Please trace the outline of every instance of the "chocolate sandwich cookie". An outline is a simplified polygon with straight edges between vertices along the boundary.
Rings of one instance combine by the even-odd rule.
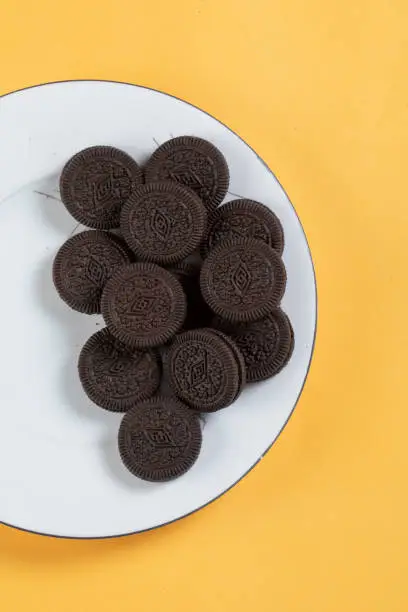
[[[120,456],[127,469],[135,476],[148,481],[159,482],[171,480],[180,476],[190,469],[199,456],[202,440],[201,429],[198,416],[186,406],[176,399],[157,396],[146,401],[138,404],[126,413],[120,426],[118,440]]]
[[[230,405],[236,398],[241,387],[240,369],[235,354],[225,341],[210,330],[202,329],[185,332],[176,337],[169,350],[167,367],[170,386],[179,398],[194,409],[206,412],[212,412]]]
[[[53,280],[58,293],[63,300],[72,308],[82,313],[91,314],[100,313],[100,303],[103,287],[114,272],[131,261],[129,253],[118,238],[109,235],[105,232],[89,230],[76,235],[68,239],[59,250],[55,258],[53,266]]]
[[[169,269],[179,280],[185,293],[187,300],[187,314],[182,329],[185,331],[198,328],[208,327],[213,317],[213,314],[201,295],[200,284],[200,268],[196,265],[184,262],[181,262]]]
[[[101,301],[101,310],[108,328],[114,336],[127,345],[136,348],[142,348],[156,346],[163,344],[173,336],[181,327],[184,321],[186,313],[186,299],[181,284],[171,273],[155,264],[151,263],[135,263],[119,269],[106,284]]]
[[[203,203],[194,192],[176,183],[164,182],[144,185],[135,190],[122,209],[121,216],[121,228],[124,239],[132,250],[140,260],[154,262],[165,265],[169,265],[182,260],[198,248],[202,240],[207,224],[207,213]]]
[[[289,318],[290,317],[287,317],[289,324],[290,328],[291,340],[289,352],[287,358],[285,365],[289,362],[293,354],[293,353],[295,346],[295,339],[293,327]]]
[[[234,398],[234,402],[238,398],[242,391],[247,381],[246,378],[246,368],[245,361],[243,355],[238,347],[231,337],[227,335],[218,329],[208,328],[208,330],[215,334],[220,338],[226,343],[233,353],[236,360],[238,366],[239,380],[239,385],[236,397]]]
[[[260,240],[264,242],[276,250],[281,256],[284,248],[284,235],[281,223],[277,216],[266,206],[258,202],[247,199],[242,199],[229,202],[223,205],[214,212],[210,220],[205,240],[202,247],[204,258],[216,246],[227,239],[242,238],[250,238]]]
[[[223,242],[212,250],[202,266],[200,277],[201,292],[206,302],[215,313],[230,321],[249,321],[259,319],[266,315],[278,305],[284,293],[286,285],[286,273],[284,265],[277,252],[262,241],[251,239],[236,239]]]
[[[217,329],[221,329],[225,334],[229,335],[239,348],[245,360],[247,380],[253,382],[265,380],[274,376],[284,368],[292,355],[294,344],[293,331],[288,316],[278,307],[259,321],[244,323],[230,323],[216,316],[212,323]]]
[[[92,335],[84,346],[80,354],[78,364],[79,377],[85,392],[94,403],[101,407],[114,412],[124,412],[140,401],[147,399],[154,395],[159,387],[161,376],[161,367],[156,350],[148,349],[141,351],[129,348],[118,340],[106,328]]]
[[[229,184],[229,170],[225,159],[221,152],[212,144],[200,138],[189,136],[181,136],[166,142],[157,149],[148,162],[145,168],[145,174],[146,182],[167,181],[174,181],[192,189],[200,198],[209,210],[213,210],[221,203],[227,192]]]
[[[98,146],[88,148],[74,155],[65,166],[62,172],[60,180],[60,191],[62,200],[70,214],[79,222],[86,226],[97,229],[110,229],[119,227],[121,209],[133,192],[143,181],[142,172],[136,161],[123,151],[109,146]]]

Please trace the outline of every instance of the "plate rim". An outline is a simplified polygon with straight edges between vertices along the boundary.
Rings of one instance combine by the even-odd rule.
[[[300,218],[287,192],[276,175],[250,144],[243,139],[240,134],[231,128],[222,121],[204,109],[189,101],[167,92],[148,86],[130,82],[107,79],[73,79],[50,81],[27,86],[0,95],[0,100],[18,93],[30,90],[49,86],[73,83],[104,83],[134,87],[147,90],[167,96],[188,105],[212,118],[232,133],[255,154],[257,158],[276,181],[284,193],[297,219],[305,241],[312,267],[315,298],[315,308],[314,331],[309,360],[305,376],[297,397],[287,418],[272,442],[250,467],[234,482],[222,492],[200,506],[178,517],[151,527],[123,533],[103,536],[70,536],[43,532],[22,527],[0,520],[0,524],[19,531],[45,537],[67,540],[102,540],[126,537],[158,529],[179,521],[198,512],[218,500],[243,480],[257,465],[270,450],[285,429],[297,406],[309,375],[315,350],[318,321],[318,296],[315,266],[307,236]]]

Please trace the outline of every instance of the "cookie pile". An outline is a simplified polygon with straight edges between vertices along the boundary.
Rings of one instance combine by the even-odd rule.
[[[123,464],[136,476],[150,481],[165,481],[181,475],[191,467],[199,455],[201,444],[200,412],[213,412],[231,405],[239,396],[246,383],[264,380],[277,374],[290,360],[294,344],[293,331],[288,317],[279,306],[286,287],[286,273],[282,258],[284,235],[280,221],[271,210],[259,202],[241,198],[220,206],[229,187],[229,170],[223,155],[210,143],[197,137],[177,137],[161,145],[142,169],[129,155],[113,147],[101,146],[88,148],[73,156],[63,169],[60,181],[61,198],[68,211],[78,222],[91,229],[69,238],[56,255],[53,267],[53,280],[60,297],[73,309],[86,314],[102,313],[106,327],[91,336],[81,351],[78,363],[80,381],[87,396],[97,405],[107,410],[126,413],[119,428],[118,445]]]

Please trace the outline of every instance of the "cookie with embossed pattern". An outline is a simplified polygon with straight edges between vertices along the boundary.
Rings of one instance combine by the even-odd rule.
[[[229,170],[225,159],[221,152],[213,145],[207,141],[200,138],[189,136],[181,136],[170,140],[161,145],[151,157],[145,168],[145,176],[146,182],[166,181],[174,181],[192,189],[201,199],[209,211],[213,210],[221,203],[227,192],[229,184]]]
[[[217,314],[230,321],[250,321],[259,319],[271,312],[279,303],[284,293],[286,285],[286,271],[282,260],[276,251],[260,240],[242,239],[226,240],[212,250],[202,266],[200,277],[200,284],[203,297],[212,310]]]
[[[59,296],[73,309],[83,313],[90,314],[100,313],[100,303],[103,287],[114,272],[131,261],[127,248],[123,245],[119,239],[104,232],[89,230],[76,235],[68,239],[59,250],[54,260],[53,267],[53,280]]]
[[[121,150],[108,146],[97,146],[88,148],[76,154],[68,161],[63,170],[60,179],[60,188],[61,198],[68,211],[80,223],[93,229],[110,229],[119,227],[121,209],[135,190],[143,181],[142,171],[134,159]]]
[[[161,378],[161,366],[157,352],[151,349],[139,350],[129,348],[118,340],[106,328],[97,332],[90,337],[82,349],[78,361],[78,370],[81,383],[85,392],[94,403],[101,407],[114,412],[124,412],[142,400],[147,399],[154,395],[159,387]]]
[[[255,201],[247,199],[241,199],[228,202],[217,209],[213,214],[209,222],[205,240],[202,247],[204,257],[216,246],[227,239],[242,238],[250,238],[260,240],[264,242],[276,250],[281,256],[284,248],[284,235],[281,223],[277,216],[265,205]]]
[[[187,331],[176,337],[169,350],[167,367],[170,386],[179,398],[194,409],[204,412],[212,412],[228,406],[236,399],[241,387],[240,369],[235,355],[230,346],[220,337],[210,330],[206,329]]]
[[[244,323],[230,323],[216,316],[212,323],[214,327],[221,330],[226,334],[231,337],[241,351],[245,361],[247,378],[248,382],[262,381],[272,377],[279,373],[288,363],[292,354],[294,345],[294,334],[289,318],[281,309],[277,308],[259,321]]]
[[[168,182],[146,184],[136,189],[122,209],[121,216],[121,228],[124,239],[132,250],[140,260],[154,262],[164,265],[169,265],[183,260],[199,247],[205,232],[207,224],[207,213],[203,203],[194,192],[176,183]]]
[[[105,286],[101,301],[101,310],[108,328],[112,334],[125,344],[135,348],[142,348],[163,345],[182,327],[186,314],[186,298],[180,282],[168,271],[152,263],[140,262],[123,267],[115,273]]]
[[[171,480],[180,476],[189,470],[198,458],[201,449],[202,435],[198,416],[186,406],[176,399],[158,396],[138,404],[126,413],[120,426],[118,438],[119,451],[122,461],[128,470],[135,476],[148,481],[159,482]]]
[[[234,398],[234,402],[238,398],[242,391],[247,381],[245,360],[241,351],[231,337],[226,334],[220,330],[212,328],[208,328],[208,331],[216,335],[222,339],[229,347],[233,353],[237,363],[238,367],[239,381],[239,385],[236,397]]]

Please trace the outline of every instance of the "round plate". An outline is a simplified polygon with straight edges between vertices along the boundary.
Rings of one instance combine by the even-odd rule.
[[[238,482],[264,455],[286,424],[302,391],[312,355],[316,324],[316,284],[311,256],[300,221],[284,190],[267,166],[241,138],[217,120],[192,105],[161,92],[132,85],[97,81],[77,81],[50,84],[16,92],[0,99],[0,261],[2,285],[0,378],[1,400],[0,453],[0,521],[27,530],[55,536],[85,538],[119,536],[153,528],[185,516],[206,505]],[[104,325],[100,316],[84,316],[69,309],[59,298],[52,284],[52,260],[64,240],[81,229],[59,201],[58,176],[67,159],[81,149],[96,144],[112,145],[126,151],[142,164],[160,143],[171,137],[186,134],[208,139],[222,151],[230,167],[231,179],[228,200],[240,197],[256,199],[271,207],[283,223],[286,244],[283,256],[289,278],[283,304],[293,324],[296,342],[291,362],[276,378],[248,387],[232,407],[205,417],[202,453],[193,468],[181,478],[166,484],[149,484],[135,478],[122,466],[117,448],[117,432],[121,416],[107,412],[92,404],[82,391],[77,372],[77,359],[81,348],[90,335]]]

